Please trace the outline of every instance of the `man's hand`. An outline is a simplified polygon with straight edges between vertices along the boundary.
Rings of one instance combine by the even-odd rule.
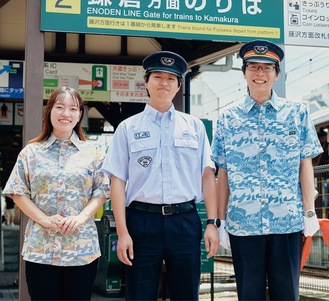
[[[310,218],[305,216],[303,217],[304,221],[304,228],[303,233],[305,237],[309,236],[313,236],[320,228],[318,220],[316,215],[315,215],[311,217]]]
[[[210,224],[208,225],[207,226],[204,235],[204,241],[206,250],[208,253],[206,257],[207,258],[209,258],[213,256],[217,253],[219,246],[219,239],[217,227],[214,225]]]
[[[219,229],[218,230],[220,240],[220,244],[223,248],[227,250],[231,250],[229,235],[226,229],[226,222],[225,220],[221,220],[221,225]]]
[[[125,235],[120,235],[118,239],[117,248],[117,254],[120,261],[125,264],[129,266],[132,266],[132,262],[131,261],[134,257],[133,246],[133,242],[129,234]]]

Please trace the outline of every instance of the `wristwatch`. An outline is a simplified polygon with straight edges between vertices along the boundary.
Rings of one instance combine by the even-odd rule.
[[[309,218],[313,218],[311,217],[316,216],[316,212],[314,210],[310,209],[305,211],[304,212],[305,217]]]
[[[208,224],[212,224],[214,225],[218,228],[219,228],[221,224],[220,219],[207,219],[207,226]]]

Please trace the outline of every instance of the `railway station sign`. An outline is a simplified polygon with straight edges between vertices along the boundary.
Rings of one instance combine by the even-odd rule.
[[[205,40],[224,41],[246,41],[256,38],[267,39],[277,43],[283,43],[283,0],[215,0],[211,1],[203,0],[82,0],[42,0],[41,25],[41,31],[69,32],[98,34],[139,36]]]
[[[320,46],[329,47],[329,1],[299,0],[217,0],[210,1],[204,0],[42,0],[41,23],[41,30],[45,31],[102,34],[127,36],[156,37],[237,42],[245,42],[255,39],[266,39],[279,44],[303,46]]]

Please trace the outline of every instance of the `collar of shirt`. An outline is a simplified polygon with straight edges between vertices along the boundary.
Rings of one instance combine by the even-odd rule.
[[[83,143],[85,143],[85,141],[81,141],[75,131],[74,130],[70,138],[70,142],[74,145],[80,150]],[[51,146],[58,138],[52,133],[50,137],[45,141],[44,142],[44,146],[47,148]]]
[[[147,104],[144,109],[144,113],[148,116],[148,118],[154,122],[158,121],[157,120],[158,115],[160,112],[148,104]],[[170,114],[170,119],[171,121],[174,120],[175,114],[175,108],[173,103],[168,111]]]
[[[242,110],[243,110],[247,113],[255,106],[253,105],[259,104],[253,100],[250,96],[249,93],[246,97],[244,104],[242,106]],[[263,104],[267,103],[271,104],[272,107],[276,110],[280,109],[279,108],[279,98],[276,93],[272,90],[272,94],[271,99],[270,99]]]

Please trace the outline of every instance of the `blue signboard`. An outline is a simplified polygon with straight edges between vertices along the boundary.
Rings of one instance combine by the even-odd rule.
[[[0,61],[0,98],[13,98],[20,99],[24,98],[23,77],[23,61]]]

